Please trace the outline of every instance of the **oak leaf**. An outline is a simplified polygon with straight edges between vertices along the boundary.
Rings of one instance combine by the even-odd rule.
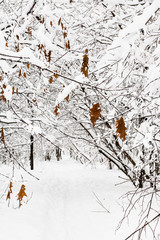
[[[88,65],[89,59],[87,54],[88,52],[88,48],[87,50],[86,48],[85,53],[83,56],[83,60],[81,68],[81,71],[85,76],[86,77],[88,78]]]
[[[19,69],[19,78],[22,74],[21,69]]]
[[[70,50],[70,43],[69,39],[67,43],[66,41],[66,46],[65,44],[66,49]]]
[[[64,32],[63,35],[65,39],[67,36],[67,32]]]
[[[22,184],[20,191],[19,191],[17,200],[19,201],[19,207],[23,206],[22,205],[22,201],[24,196],[25,197],[26,196],[27,198],[27,194],[25,193],[26,187],[25,189],[25,185]]]
[[[59,105],[57,105],[54,110],[54,114],[57,116],[59,114],[58,109],[59,111]]]
[[[43,24],[45,19],[44,18],[43,16],[42,23]]]
[[[59,18],[58,25],[62,24],[61,23],[61,18]]]
[[[13,85],[12,90],[12,96],[15,92],[15,87]]]
[[[4,95],[2,95],[2,99],[6,104],[7,100]]]
[[[5,145],[4,132],[3,126],[1,129],[1,138],[0,138],[4,145]]]
[[[65,99],[68,103],[69,101],[69,94],[66,98],[65,96]]]
[[[50,64],[51,60],[51,50],[49,50],[48,55],[48,61]]]
[[[101,111],[99,103],[97,103],[92,106],[94,107],[90,109],[90,119],[93,125],[94,128],[96,122],[101,115],[101,113],[100,115]]]
[[[116,134],[120,136],[121,139],[125,140],[126,138],[126,131],[127,127],[126,129],[125,124],[123,117],[120,118],[120,119],[116,121]]]
[[[53,79],[52,75],[49,80],[49,83],[52,84],[53,80]]]
[[[32,36],[32,32],[30,27],[28,27],[28,32],[30,36]]]
[[[10,196],[12,192],[12,189],[13,185],[11,181],[9,187],[9,188],[6,199],[7,201],[9,199],[10,201]]]
[[[16,51],[19,52],[19,43],[18,43]]]
[[[60,76],[56,73],[58,73],[57,69],[54,74],[53,74],[55,79],[56,79]]]

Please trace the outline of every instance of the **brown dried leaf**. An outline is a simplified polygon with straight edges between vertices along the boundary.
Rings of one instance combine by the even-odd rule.
[[[6,104],[7,100],[4,95],[2,95],[2,99]]]
[[[68,103],[69,101],[69,95],[65,98]]]
[[[9,187],[9,188],[6,199],[7,201],[9,199],[10,201],[10,196],[12,192],[12,189],[13,185],[11,181]]]
[[[24,199],[22,198],[26,196],[27,198],[27,194],[25,192],[26,188],[25,190],[25,185],[22,184],[20,191],[19,191],[17,200],[19,201],[19,207],[23,206],[22,205],[22,201]]]
[[[44,18],[43,16],[42,23],[43,24],[45,19]]]
[[[18,95],[18,87],[16,90],[16,94]]]
[[[22,74],[21,69],[19,69],[19,78]]]
[[[3,126],[1,129],[1,140],[5,146],[4,132]]]
[[[121,139],[125,140],[126,138],[126,131],[127,127],[126,129],[125,124],[123,117],[120,118],[120,119],[116,121],[116,134],[120,136]]]
[[[59,111],[59,105],[57,105],[54,110],[54,114],[57,116],[59,114],[58,109]]]
[[[66,49],[70,50],[70,41],[68,39],[68,42],[66,44]]]
[[[65,39],[67,36],[67,32],[64,32],[63,35]]]
[[[52,21],[50,21],[50,25],[52,28],[53,24]]]
[[[16,51],[19,52],[19,43],[18,43]]]
[[[15,87],[13,85],[12,90],[12,96],[15,92]]]
[[[32,36],[32,32],[30,27],[28,27],[28,32],[30,36]]]
[[[37,99],[35,98],[31,100],[34,102],[35,106],[39,107],[38,106]]]
[[[62,24],[61,23],[61,18],[59,18],[58,25]]]
[[[23,75],[24,78],[26,78],[26,72],[24,72]]]
[[[55,79],[56,79],[60,76],[56,73],[58,73],[57,69],[55,72],[57,72],[53,74]]]
[[[97,103],[92,106],[94,107],[90,109],[90,119],[93,125],[94,128],[96,122],[101,115],[100,113],[101,111],[99,103]]]
[[[53,82],[53,77],[51,76],[49,80],[49,83],[52,84]]]
[[[50,64],[51,60],[51,50],[49,50],[48,55],[48,61]]]
[[[86,77],[88,78],[88,65],[89,59],[87,53],[88,53],[88,49],[86,49],[85,52],[86,54],[83,55],[83,60],[82,64],[81,71],[85,76]]]
[[[28,62],[27,67],[28,70],[30,66]]]

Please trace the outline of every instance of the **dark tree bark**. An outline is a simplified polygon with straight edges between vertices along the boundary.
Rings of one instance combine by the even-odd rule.
[[[32,134],[30,137],[31,144],[30,142],[30,167],[32,171],[34,168],[34,152],[33,154],[34,150],[34,146],[33,141],[34,141],[34,137]]]

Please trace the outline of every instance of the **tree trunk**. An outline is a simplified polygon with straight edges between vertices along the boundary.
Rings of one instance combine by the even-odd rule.
[[[32,171],[34,168],[34,162],[33,149],[33,145],[34,137],[32,134],[30,137],[31,144],[30,142],[30,167]]]

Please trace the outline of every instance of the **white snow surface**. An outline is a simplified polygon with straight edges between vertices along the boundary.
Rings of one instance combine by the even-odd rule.
[[[130,225],[124,224],[121,229],[115,232],[117,226],[123,215],[123,208],[126,202],[119,197],[128,191],[133,189],[132,185],[128,183],[115,185],[123,180],[119,178],[120,171],[113,171],[109,170],[105,167],[100,165],[96,168],[87,166],[83,166],[71,161],[65,160],[58,162],[44,162],[40,164],[36,163],[36,169],[32,173],[39,177],[39,181],[23,173],[23,183],[21,173],[15,172],[15,176],[13,182],[13,192],[11,196],[10,206],[8,207],[7,202],[1,199],[0,206],[0,240],[87,240],[123,240],[134,230],[136,219],[136,213],[131,220]],[[22,183],[26,186],[26,191],[27,197],[21,208],[18,208],[17,195],[18,191]],[[0,168],[5,172],[6,176],[8,171],[8,166]],[[105,207],[107,211],[98,203],[96,196]],[[6,187],[2,180],[0,190]],[[149,235],[142,240],[150,239]],[[0,175],[1,181],[4,177]],[[4,198],[7,193],[5,191]]]

